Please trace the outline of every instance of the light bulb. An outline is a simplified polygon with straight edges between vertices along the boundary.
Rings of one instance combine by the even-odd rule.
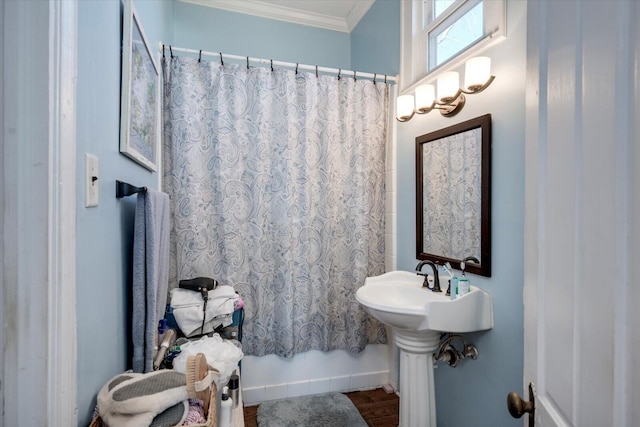
[[[453,100],[458,92],[459,88],[459,76],[458,72],[450,71],[451,72],[446,72],[440,75],[437,80],[437,93],[439,101],[444,102],[449,102]]]
[[[415,102],[416,112],[421,113],[428,112],[431,108],[435,99],[435,89],[433,85],[430,84],[426,85],[422,85],[417,87],[415,91]]]
[[[400,121],[407,121],[413,116],[414,112],[414,99],[413,95],[403,95],[397,97],[396,106],[396,118]]]
[[[467,60],[465,67],[465,90],[471,91],[479,89],[488,82],[491,76],[491,58],[487,57],[475,57]]]

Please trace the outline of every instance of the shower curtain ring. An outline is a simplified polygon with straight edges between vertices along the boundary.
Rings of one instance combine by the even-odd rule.
[[[221,51],[220,53],[220,57],[221,65],[224,66],[223,57]]]
[[[201,60],[202,50],[200,50],[199,53],[199,57],[198,61],[200,64]]]
[[[339,68],[338,77],[337,77],[339,81],[341,78],[341,74],[340,76],[341,72],[341,68],[340,70]]]
[[[377,75],[378,74],[374,73],[373,84],[376,85],[376,79]]]
[[[354,81],[357,81],[356,75],[356,71],[354,71]]]
[[[297,76],[298,72],[298,68],[299,64],[297,63],[296,64],[295,73]]]
[[[162,47],[162,57],[165,58],[165,44],[163,44]]]
[[[385,78],[384,83],[387,84],[387,76],[385,73]]]
[[[171,58],[173,58],[172,46],[171,45],[169,46]]]
[[[316,77],[318,77],[318,67],[316,64],[315,69],[316,73]]]
[[[271,72],[272,72],[274,71],[273,66],[273,61],[271,58],[270,63]]]
[[[249,56],[247,56],[246,59],[246,65],[247,69],[251,68],[249,66]]]

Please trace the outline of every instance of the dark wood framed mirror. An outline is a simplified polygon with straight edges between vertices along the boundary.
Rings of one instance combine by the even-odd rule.
[[[454,269],[460,269],[460,262],[470,256],[478,259],[480,263],[466,262],[466,272],[491,277],[491,115],[484,115],[416,138],[416,237],[417,259],[433,261],[441,265],[448,261]]]

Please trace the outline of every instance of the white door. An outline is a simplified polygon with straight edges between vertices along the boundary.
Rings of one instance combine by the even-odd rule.
[[[526,165],[524,302],[525,306],[525,349],[523,398],[528,399],[528,385],[531,381],[536,388],[535,425],[548,426],[640,426],[640,301],[640,271],[634,269],[640,259],[640,93],[640,2],[630,0],[586,1],[547,1],[529,0],[528,4]]]

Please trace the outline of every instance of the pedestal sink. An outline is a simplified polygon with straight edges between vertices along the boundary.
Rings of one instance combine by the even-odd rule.
[[[453,300],[443,292],[437,293],[423,287],[423,277],[412,272],[402,271],[394,271],[378,276],[365,278],[365,284],[356,291],[356,299],[371,316],[391,327],[393,339],[400,349],[400,427],[436,427],[435,394],[433,372],[433,353],[438,348],[441,332],[462,333],[491,329],[493,325],[492,301],[489,293],[472,285],[470,293]]]

